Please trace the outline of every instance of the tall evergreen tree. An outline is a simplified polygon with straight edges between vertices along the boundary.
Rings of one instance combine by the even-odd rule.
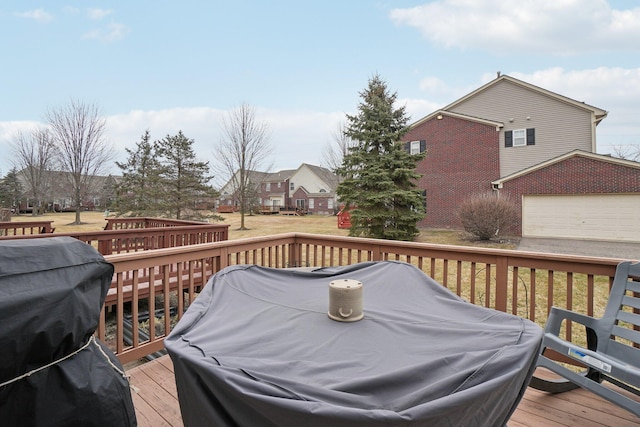
[[[344,134],[354,142],[345,155],[341,166],[336,170],[343,180],[337,187],[337,194],[342,203],[351,208],[351,222],[350,235],[398,240],[413,240],[418,233],[417,224],[424,216],[422,197],[415,183],[420,176],[416,171],[416,165],[423,158],[424,154],[411,155],[399,141],[409,129],[407,123],[409,119],[405,111],[405,107],[393,108],[398,93],[390,93],[385,82],[378,75],[374,75],[369,81],[368,88],[360,93],[361,99],[357,115],[347,115],[347,126]]]
[[[137,144],[135,150],[125,149],[128,155],[126,163],[115,162],[122,172],[122,178],[116,189],[117,200],[115,208],[120,215],[143,216],[159,216],[163,213],[162,204],[162,166],[158,160],[154,145],[150,139],[150,133],[147,129]]]
[[[195,204],[199,200],[213,195],[213,189],[207,184],[210,180],[208,162],[197,161],[193,148],[194,140],[186,138],[180,130],[177,135],[171,136],[167,135],[164,139],[155,143],[156,149],[162,165],[164,198],[164,206],[170,215],[178,219],[184,218],[186,212],[194,212]]]
[[[13,167],[0,181],[0,207],[9,208],[16,208],[16,212],[18,211],[20,199],[23,192],[23,189],[19,181],[17,168]]]

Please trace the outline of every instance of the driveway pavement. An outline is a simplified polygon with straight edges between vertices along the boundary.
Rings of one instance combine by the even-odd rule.
[[[583,240],[538,238],[522,237],[517,249],[522,251],[543,252],[549,253],[591,256],[613,258],[629,260],[640,260],[640,242],[635,243]]]

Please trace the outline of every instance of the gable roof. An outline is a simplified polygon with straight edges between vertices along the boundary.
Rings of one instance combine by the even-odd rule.
[[[481,118],[459,113],[446,110],[442,109],[434,112],[424,117],[411,125],[411,127],[414,127],[440,116],[446,116],[459,119],[466,120],[488,125],[495,126],[497,131],[500,128],[504,127],[504,123],[496,121]]]
[[[264,181],[265,177],[270,174],[263,172],[250,170],[246,170],[249,176],[249,181],[255,185],[260,185]],[[220,189],[220,193],[223,195],[227,195],[234,191],[233,181],[235,180],[238,175],[239,171],[238,169],[234,174]]]
[[[286,180],[290,178],[296,171],[297,170],[282,170],[277,172],[265,173],[265,178],[264,176],[263,182],[281,182]]]
[[[500,83],[500,82],[507,81],[511,83],[539,93],[556,100],[590,112],[594,114],[596,126],[608,115],[607,111],[556,93],[540,87],[515,78],[507,75],[502,74],[495,79],[487,83],[473,91],[456,100],[439,110],[419,120],[410,126],[413,127],[438,115],[438,113],[443,114],[446,112],[456,114],[452,110],[458,105]],[[460,115],[461,119],[465,115]],[[484,119],[477,118],[479,121]],[[469,118],[472,116],[465,116]]]
[[[338,182],[338,179],[336,175],[328,169],[323,167],[304,163],[297,169],[299,170],[303,167],[307,167],[319,178],[327,185],[329,186],[331,191],[334,191],[336,186]]]
[[[607,155],[598,154],[580,150],[574,150],[572,151],[530,167],[517,172],[494,181],[492,183],[493,187],[501,188],[503,183],[508,181],[528,174],[574,157],[582,157],[598,161],[603,161],[622,166],[640,169],[640,162],[631,161],[614,157]]]

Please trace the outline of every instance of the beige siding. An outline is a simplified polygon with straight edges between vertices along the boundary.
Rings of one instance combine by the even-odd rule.
[[[640,229],[637,225],[638,212],[640,212],[640,195],[634,194],[609,194],[593,195],[562,195],[524,196],[522,207],[522,229],[523,237],[539,237],[601,240],[608,241],[640,242]]]
[[[290,180],[293,184],[295,189],[300,187],[304,187],[309,193],[318,193],[322,190],[326,191],[326,192],[330,191],[328,184],[323,181],[309,168],[305,165],[304,165],[296,171],[295,174],[291,176]]]
[[[538,92],[505,80],[498,83],[450,108],[450,111],[505,123],[500,136],[500,173],[503,177],[576,149],[592,152],[592,113]],[[534,146],[513,147],[504,148],[504,130],[535,128],[536,141]]]

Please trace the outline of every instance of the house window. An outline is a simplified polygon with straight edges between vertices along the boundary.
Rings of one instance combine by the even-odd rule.
[[[290,191],[293,191],[295,187],[294,188],[294,183],[292,182],[290,182]]]
[[[271,190],[271,183],[266,183],[265,186],[265,191],[268,192]]]
[[[296,207],[300,209],[304,210],[305,206],[305,200],[303,199],[296,199]]]
[[[280,189],[281,187],[281,182],[278,182],[277,184],[277,188]]]
[[[420,141],[411,141],[410,154],[419,154],[420,152]]]
[[[310,209],[314,209],[314,199],[312,198],[311,197],[308,201],[309,210]]]
[[[416,140],[414,141],[410,141],[407,145],[407,151],[412,155],[419,154],[425,151],[426,151],[426,140]]]
[[[526,133],[525,129],[519,129],[513,131],[513,145],[514,147],[519,146],[525,146],[526,144]]]
[[[333,209],[334,207],[333,199],[328,199],[328,209]]]
[[[527,129],[519,129],[515,130],[505,131],[505,147],[511,147],[524,146],[535,145],[535,128],[529,128]]]

